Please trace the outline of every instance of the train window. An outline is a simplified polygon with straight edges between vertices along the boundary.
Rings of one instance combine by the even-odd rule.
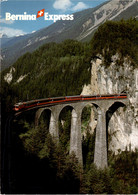
[[[65,100],[65,97],[57,97],[53,98],[50,98],[54,100],[52,101],[56,101]]]
[[[39,103],[49,102],[53,100],[50,98],[46,98],[48,99],[43,99],[41,100],[40,98]]]
[[[28,106],[35,105],[37,103],[35,102],[29,102],[31,103],[27,103],[24,105]]]
[[[74,99],[82,97],[79,95],[75,95],[77,96],[66,96],[67,99],[71,99],[69,98]]]

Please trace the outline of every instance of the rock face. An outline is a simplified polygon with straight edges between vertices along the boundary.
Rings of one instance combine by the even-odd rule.
[[[9,70],[9,74],[8,72],[4,77],[4,80],[9,84],[10,84],[13,78],[13,73],[15,72],[15,68],[13,67],[11,67],[10,72]]]
[[[114,56],[112,56],[112,63],[107,66],[105,66],[103,62],[104,60],[102,56],[98,58],[91,61],[92,65],[91,72],[91,82],[87,87],[85,84],[82,93],[83,95],[106,94],[114,94],[123,92],[127,92],[128,97],[129,101],[129,105],[126,107],[120,107],[112,116],[109,122],[108,132],[109,138],[108,140],[109,144],[109,149],[117,154],[119,150],[124,151],[127,147],[127,150],[135,150],[135,148],[138,148],[138,104],[137,106],[138,98],[138,68],[134,67],[129,59],[130,58],[124,58],[121,64],[118,63],[119,57],[118,53]],[[91,123],[94,122],[94,117],[91,117]]]

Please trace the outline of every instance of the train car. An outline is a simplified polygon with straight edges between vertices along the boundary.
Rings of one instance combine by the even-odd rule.
[[[96,99],[97,96],[93,95],[81,95],[81,99],[84,100],[89,100]]]
[[[40,99],[36,100],[37,102],[37,106],[39,106],[43,105],[52,101],[52,98],[46,98],[44,99]]]
[[[44,99],[40,100],[42,99],[38,100],[36,101],[38,101],[37,104],[38,106],[51,104],[55,103],[59,103],[60,102],[65,101],[65,97],[51,97],[53,98],[48,98]]]
[[[123,98],[127,98],[127,94],[125,93],[120,94],[118,95]]]
[[[53,97],[51,98],[53,102],[54,101],[62,101],[66,99],[66,97],[62,96],[60,97]]]
[[[77,95],[75,96],[67,96],[65,97],[66,101],[70,102],[71,100],[71,102],[74,101],[78,101],[82,100],[82,95]]]
[[[19,111],[21,109],[25,108],[25,106],[23,102],[18,102],[20,103],[16,103],[13,108],[14,111]]]
[[[13,110],[17,111],[25,109],[33,106],[36,105],[36,100],[30,100],[32,101],[24,102],[20,102],[15,104],[13,108]]]

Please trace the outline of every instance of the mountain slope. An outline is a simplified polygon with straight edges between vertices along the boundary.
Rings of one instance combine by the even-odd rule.
[[[27,52],[31,52],[33,51],[45,43],[54,42],[61,42],[66,39],[73,39],[77,40],[82,41],[90,40],[94,32],[95,32],[99,25],[103,23],[107,20],[117,20],[121,18],[125,18],[124,19],[128,18],[128,14],[130,16],[136,17],[137,4],[136,0],[125,1],[119,0],[112,0],[94,8],[92,8],[78,12],[74,14],[74,20],[72,21],[58,21],[48,27],[38,31],[32,34],[22,37],[15,38],[6,43],[6,45],[3,45],[2,54],[2,69],[3,69],[9,66],[13,63],[22,55]]]

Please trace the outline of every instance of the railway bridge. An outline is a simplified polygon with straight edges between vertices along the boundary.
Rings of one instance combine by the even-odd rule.
[[[97,110],[98,117],[97,117],[96,138],[95,143],[94,162],[98,168],[103,168],[108,166],[107,157],[107,141],[108,125],[109,121],[112,116],[113,113],[120,107],[122,107],[127,106],[128,102],[127,98],[125,99],[119,99],[115,98],[113,99],[94,100],[82,101],[68,102],[60,103],[55,105],[43,106],[37,110],[35,118],[35,126],[39,125],[39,119],[43,111],[47,109],[51,111],[51,116],[50,120],[49,131],[53,138],[58,142],[59,138],[59,133],[58,124],[59,116],[61,112],[64,108],[68,106],[72,107],[71,125],[70,142],[70,155],[73,151],[81,164],[82,164],[82,153],[81,132],[81,119],[82,111],[84,107],[90,104],[94,106]]]

